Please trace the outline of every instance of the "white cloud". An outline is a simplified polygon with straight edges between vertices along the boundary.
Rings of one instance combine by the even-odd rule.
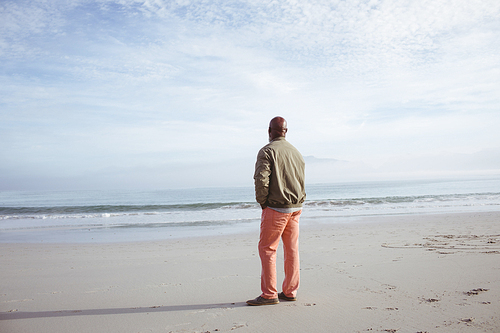
[[[0,6],[0,144],[1,162],[11,170],[22,169],[37,162],[56,172],[63,167],[72,174],[127,165],[131,168],[154,168],[166,162],[169,166],[161,170],[173,170],[169,163],[223,163],[230,156],[251,165],[257,149],[266,142],[266,125],[274,115],[285,115],[290,125],[289,138],[304,154],[381,164],[388,159],[411,155],[416,157],[437,151],[471,153],[500,146],[496,129],[499,125],[500,67],[500,1],[398,1],[394,0],[310,1],[240,1],[84,0],[62,1],[4,1]]]

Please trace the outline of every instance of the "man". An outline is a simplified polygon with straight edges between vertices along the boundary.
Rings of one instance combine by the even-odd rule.
[[[298,250],[299,220],[302,210],[302,205],[305,199],[305,163],[302,156],[296,148],[286,141],[287,123],[283,117],[276,117],[271,120],[268,131],[270,143],[263,147],[258,153],[254,176],[256,199],[262,209],[260,232],[260,239],[258,247],[262,265],[261,280],[261,286],[262,294],[255,299],[246,301],[250,305],[265,305],[278,304],[280,300],[295,301],[299,283],[299,254]],[[284,254],[284,266],[285,276],[282,287],[282,291],[278,294],[276,284],[276,252],[281,237],[283,242]]]

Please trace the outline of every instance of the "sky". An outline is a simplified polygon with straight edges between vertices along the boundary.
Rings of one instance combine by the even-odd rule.
[[[255,160],[258,150],[268,142],[267,129],[270,119],[279,115],[288,121],[287,139],[305,156],[307,183],[341,182],[373,180],[500,176],[500,0],[246,0],[191,0],[0,0],[0,190],[156,189],[217,186],[252,186]]]

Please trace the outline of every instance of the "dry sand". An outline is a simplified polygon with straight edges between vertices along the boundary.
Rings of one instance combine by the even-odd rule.
[[[246,306],[245,301],[260,295],[260,264],[257,252],[258,230],[250,234],[126,244],[0,244],[0,333],[37,332],[229,332],[496,332],[500,332],[500,212],[481,213],[368,217],[351,223],[335,223],[322,220],[301,229],[301,284],[297,302],[282,302],[277,305],[256,307]],[[278,258],[278,278],[282,278],[282,249]]]

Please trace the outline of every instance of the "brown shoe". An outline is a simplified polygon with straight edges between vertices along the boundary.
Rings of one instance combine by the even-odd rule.
[[[281,300],[290,301],[295,301],[298,299],[295,297],[289,297],[287,296],[282,292],[278,294],[278,298]]]
[[[269,305],[278,304],[279,302],[278,298],[268,299],[258,296],[258,297],[252,300],[248,300],[246,303],[249,305],[256,306],[265,305]]]

